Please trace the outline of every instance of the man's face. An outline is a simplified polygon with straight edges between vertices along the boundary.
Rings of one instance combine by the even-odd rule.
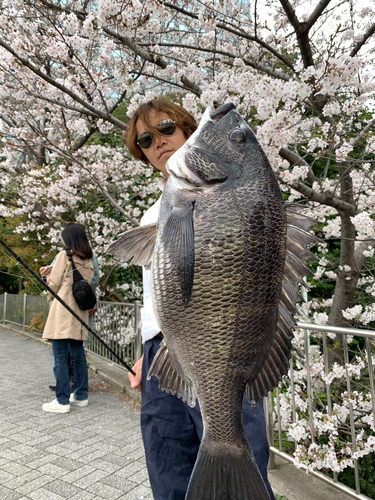
[[[163,173],[168,179],[168,174],[166,170],[166,164],[168,160],[186,141],[183,131],[177,127],[175,133],[171,136],[164,136],[159,134],[155,134],[150,148],[146,150],[142,150],[151,165]],[[148,118],[151,125],[155,126],[162,121],[171,118],[168,114],[161,112],[157,112],[151,111]],[[142,133],[147,130],[145,123],[141,119],[137,119],[136,125],[137,137]]]

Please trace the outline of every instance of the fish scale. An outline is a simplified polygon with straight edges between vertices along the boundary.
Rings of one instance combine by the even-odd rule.
[[[311,274],[304,263],[307,258],[315,258],[306,247],[317,240],[306,231],[315,222],[301,215],[301,208],[285,204],[271,166],[253,133],[231,103],[214,110],[207,110],[198,129],[182,148],[169,159],[167,166],[170,175],[162,196],[158,223],[131,231],[109,247],[113,253],[122,258],[133,258],[133,263],[147,264],[152,254],[151,269],[153,301],[156,316],[164,338],[148,374],[158,376],[160,388],[178,396],[193,407],[198,396],[204,425],[203,438],[185,500],[270,500],[243,429],[242,418],[242,403],[245,390],[250,403],[255,404],[274,388],[287,370],[290,357],[294,309],[300,297],[298,289],[305,275]],[[154,248],[145,250],[143,242],[153,240]]]

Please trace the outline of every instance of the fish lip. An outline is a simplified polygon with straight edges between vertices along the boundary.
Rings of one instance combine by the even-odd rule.
[[[178,174],[173,170],[168,170],[169,174],[175,179],[190,186],[201,187],[202,187],[208,184],[204,182],[204,181],[194,174],[189,168],[185,166],[185,168],[191,176],[185,175],[184,174],[181,170],[182,169],[178,169]]]
[[[187,166],[184,160],[184,153],[183,155],[184,145],[168,159],[166,166],[167,172],[175,179],[191,186],[198,187],[202,187],[207,184],[191,170]]]

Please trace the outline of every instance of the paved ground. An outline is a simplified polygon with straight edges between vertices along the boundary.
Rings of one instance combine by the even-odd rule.
[[[139,394],[130,390],[126,372],[94,355],[89,354],[89,360],[97,374],[91,373],[90,381],[89,406],[84,408],[71,407],[71,413],[61,415],[42,411],[42,404],[52,400],[54,395],[47,385],[53,382],[53,359],[51,348],[22,334],[0,327],[0,500],[32,499],[37,500],[58,500],[62,499],[85,500],[119,499],[124,500],[153,500],[148,480],[139,425],[139,411],[127,401],[119,389],[124,387],[133,398],[139,398]],[[275,494],[282,495],[291,500],[348,500],[352,497],[277,458],[277,468],[269,472],[269,478]],[[103,379],[115,385],[103,385]]]
[[[139,425],[139,413],[125,401],[118,390],[113,393],[96,390],[89,394],[90,405],[84,408],[72,407],[69,414],[53,414],[42,411],[42,404],[53,399],[54,395],[48,388],[48,384],[53,382],[53,358],[51,349],[18,333],[0,329],[0,500],[28,499],[39,500],[53,500],[68,499],[81,500],[124,499],[128,500],[153,499],[149,486]],[[91,379],[90,383],[97,386],[97,379]]]

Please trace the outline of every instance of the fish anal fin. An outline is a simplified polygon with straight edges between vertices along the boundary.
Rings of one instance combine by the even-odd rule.
[[[157,224],[155,223],[136,228],[127,232],[109,246],[107,252],[122,260],[128,260],[132,258],[132,264],[145,266],[151,262],[155,247],[157,232]]]
[[[282,378],[287,373],[289,366],[289,360],[291,357],[291,350],[292,346],[289,337],[280,329],[278,329],[276,336],[266,359],[261,369],[253,381],[249,382],[246,387],[246,392],[247,398],[250,403],[260,401],[270,392],[276,387]],[[292,338],[293,334],[290,329],[290,335]]]
[[[196,406],[196,395],[193,387],[183,376],[176,371],[172,364],[169,352],[165,343],[164,340],[160,344],[159,349],[156,354],[148,372],[147,379],[150,380],[151,376],[156,376],[159,380],[159,388],[168,393],[175,395],[191,407]]]

